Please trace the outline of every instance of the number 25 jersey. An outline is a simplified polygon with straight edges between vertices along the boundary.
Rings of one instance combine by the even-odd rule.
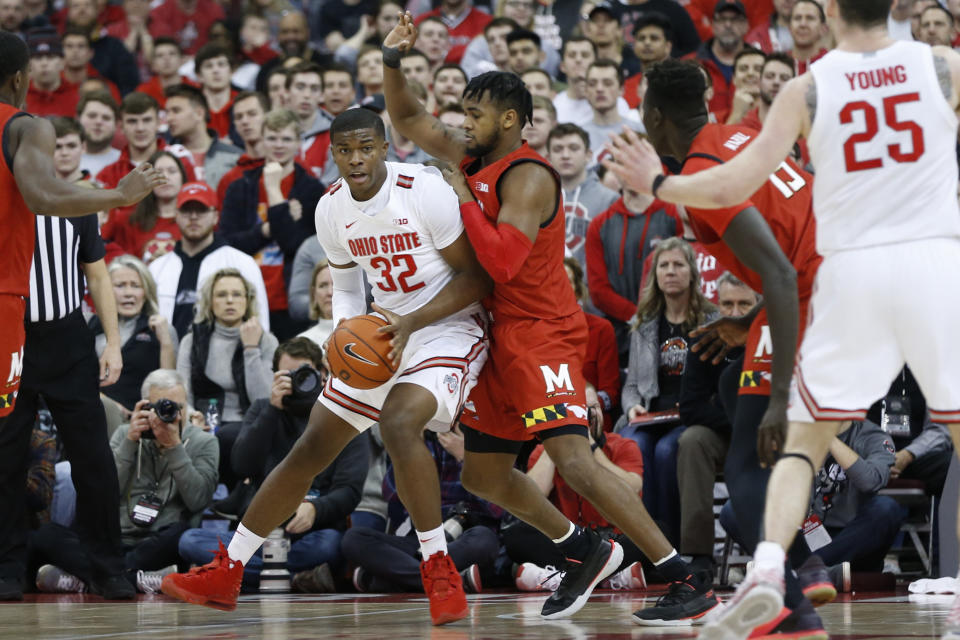
[[[834,50],[812,65],[811,70],[816,87],[816,107],[807,144],[816,173],[813,191],[814,210],[817,222],[817,249],[823,255],[845,250],[938,237],[960,237],[960,210],[957,197],[958,173],[956,151],[958,121],[941,88],[931,46],[916,42],[899,41],[877,52],[863,53]]]
[[[458,198],[436,168],[421,165],[387,162],[387,177],[379,192],[368,202],[355,201],[345,180],[339,178],[319,201],[316,212],[316,224],[318,239],[332,264],[345,265],[355,261],[364,270],[371,285],[374,299],[379,306],[401,315],[407,314],[425,305],[452,279],[454,272],[438,251],[454,243],[464,230],[460,216]],[[475,312],[482,308],[476,303],[466,309]]]

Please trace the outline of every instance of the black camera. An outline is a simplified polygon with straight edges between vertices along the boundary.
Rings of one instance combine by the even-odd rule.
[[[159,419],[164,422],[170,424],[177,422],[180,411],[180,405],[176,402],[169,399],[163,398],[154,403],[148,403],[142,406],[142,410],[153,410]],[[143,439],[154,439],[155,436],[151,428],[142,432],[140,437]]]
[[[322,390],[324,379],[320,372],[309,364],[303,364],[297,369],[290,372],[292,390],[290,394],[283,397],[282,402],[287,409],[298,413],[309,412]]]

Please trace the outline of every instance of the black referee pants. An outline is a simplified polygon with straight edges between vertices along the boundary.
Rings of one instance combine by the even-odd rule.
[[[38,407],[39,396],[43,396],[55,422],[67,459],[71,461],[72,478],[77,494],[75,529],[83,544],[97,578],[121,574],[124,568],[119,521],[119,489],[116,468],[108,437],[104,410],[99,395],[99,365],[95,351],[93,334],[87,327],[81,312],[77,310],[65,318],[49,322],[27,323],[22,379],[14,411],[0,426],[0,576],[23,580],[26,566],[27,536],[25,513],[25,491],[31,433]]]

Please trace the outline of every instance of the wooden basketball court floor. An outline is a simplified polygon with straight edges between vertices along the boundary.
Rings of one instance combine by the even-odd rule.
[[[242,640],[246,639],[289,640],[354,638],[376,640],[419,638],[430,640],[565,639],[695,638],[696,628],[651,628],[634,625],[629,617],[632,610],[653,604],[662,591],[634,592],[597,592],[585,608],[569,621],[544,621],[538,616],[544,594],[487,593],[470,596],[471,613],[468,619],[441,627],[430,626],[427,601],[423,595],[328,594],[324,595],[243,595],[237,609],[232,613],[183,604],[161,596],[141,596],[133,602],[106,602],[97,597],[80,595],[28,595],[24,602],[0,604],[0,638],[22,640],[164,640],[179,639]],[[912,596],[890,593],[865,593],[845,596],[819,610],[833,639],[839,640],[920,638],[938,639],[953,596]]]

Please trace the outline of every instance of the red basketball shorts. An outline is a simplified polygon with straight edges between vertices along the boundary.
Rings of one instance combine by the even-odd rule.
[[[739,394],[746,395],[762,395],[769,396],[771,391],[772,363],[773,348],[766,308],[764,306],[751,324],[745,348],[743,368],[740,375]],[[802,342],[807,320],[809,301],[809,295],[800,297],[799,308],[798,345]]]
[[[523,441],[532,439],[536,433],[567,425],[587,425],[585,382],[582,372],[588,338],[588,329],[583,313],[579,312],[564,318],[549,320],[526,318],[498,317],[492,325],[489,357],[470,396],[476,416],[467,416],[465,423],[480,432],[503,439]]]
[[[12,413],[20,384],[23,362],[25,334],[24,329],[24,321],[25,301],[21,296],[6,294],[0,294],[0,419]]]

